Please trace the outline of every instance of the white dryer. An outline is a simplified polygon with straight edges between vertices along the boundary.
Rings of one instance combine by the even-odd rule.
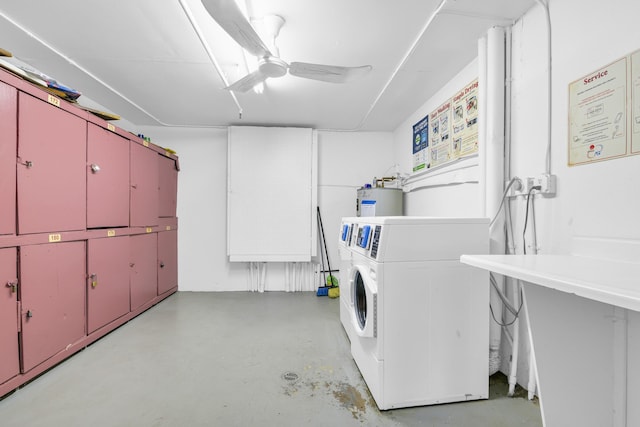
[[[488,218],[388,217],[343,217],[339,245],[341,256],[341,321],[351,342],[351,353],[380,410],[468,400],[488,398],[489,280],[487,272],[460,264],[460,254],[485,254],[489,252]]]

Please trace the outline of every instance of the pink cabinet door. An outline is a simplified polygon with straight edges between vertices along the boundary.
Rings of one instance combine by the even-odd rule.
[[[89,122],[87,132],[87,228],[114,227],[129,226],[129,140]]]
[[[158,224],[159,185],[158,166],[158,154],[154,151],[131,141],[130,148],[131,189],[130,196],[130,226],[134,227],[139,226],[152,226]]]
[[[130,236],[130,307],[132,311],[153,299],[157,294],[157,233],[150,233],[148,234]]]
[[[17,153],[17,90],[1,82],[0,83],[0,206],[2,206],[2,213],[0,216],[0,235],[7,234],[15,234],[16,196],[16,177],[15,160]]]
[[[17,252],[15,248],[0,249],[0,384],[13,377],[19,373],[18,327],[17,304],[17,258]]]
[[[159,155],[159,217],[176,217],[177,197],[177,188],[178,172],[175,160]]]
[[[21,334],[22,358],[22,372],[26,372],[85,336],[85,307],[86,263],[85,242],[66,242],[50,244],[24,246],[20,247],[20,276],[21,314],[22,330]]]
[[[91,333],[114,320],[128,313],[130,308],[129,279],[129,236],[95,239],[88,240],[87,245],[88,284],[87,293],[87,332]]]
[[[178,283],[177,256],[177,230],[158,232],[158,296],[177,287]]]
[[[83,230],[86,226],[86,121],[54,106],[21,92],[19,96],[17,181],[18,233],[23,234],[54,231]]]

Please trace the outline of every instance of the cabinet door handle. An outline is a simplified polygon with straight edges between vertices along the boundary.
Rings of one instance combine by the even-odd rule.
[[[22,161],[22,159],[18,157],[17,162],[22,165],[27,167],[28,168],[34,167],[33,166],[33,162],[29,160],[25,161]]]
[[[160,268],[164,268],[165,266],[164,262],[161,261],[160,264]]]
[[[90,168],[91,168],[92,173],[95,174],[99,172],[100,170],[100,166],[96,164],[91,164]]]
[[[11,290],[11,293],[15,293],[17,290],[18,281],[16,280],[5,283],[7,288],[8,286]]]
[[[91,282],[91,286],[92,288],[96,288],[98,285],[98,283],[97,274],[91,274],[90,277]]]
[[[26,314],[27,319],[28,318],[32,318],[33,316],[33,312],[30,310],[28,310]]]

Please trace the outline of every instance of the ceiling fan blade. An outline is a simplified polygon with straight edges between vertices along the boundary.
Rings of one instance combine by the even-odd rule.
[[[373,67],[369,65],[356,67],[348,67],[296,62],[292,62],[289,67],[289,73],[295,76],[310,79],[334,83],[345,83],[366,75]]]
[[[255,57],[266,57],[272,55],[265,43],[261,39],[244,15],[234,0],[202,0],[203,5],[215,21],[243,48]]]
[[[255,86],[260,83],[264,82],[269,76],[259,71],[261,70],[256,70],[230,85],[224,88],[235,92],[246,92],[250,90]]]

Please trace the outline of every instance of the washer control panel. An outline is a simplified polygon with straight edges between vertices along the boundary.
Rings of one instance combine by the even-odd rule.
[[[339,235],[339,244],[372,258],[377,259],[379,251],[382,232],[382,225],[376,225],[357,223],[348,223],[343,223]]]

